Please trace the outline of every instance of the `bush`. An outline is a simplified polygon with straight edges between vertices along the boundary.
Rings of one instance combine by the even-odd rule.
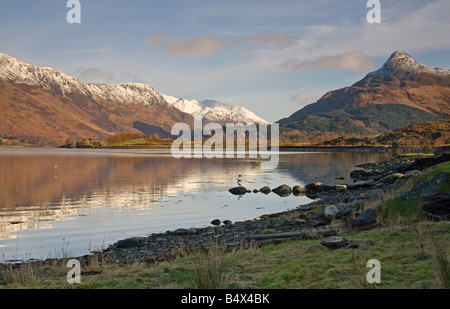
[[[145,137],[144,136],[142,133],[137,133],[126,132],[122,133],[118,133],[112,136],[108,137],[107,142],[108,144],[112,144],[124,142],[137,139],[141,139]]]
[[[425,154],[432,154],[434,150],[432,146],[430,145],[426,145],[428,146],[423,147],[423,150]]]

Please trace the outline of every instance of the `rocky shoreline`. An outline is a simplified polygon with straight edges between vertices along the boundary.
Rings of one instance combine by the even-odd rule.
[[[254,220],[235,222],[215,220],[211,222],[212,226],[201,228],[179,229],[143,237],[137,237],[121,240],[102,251],[104,257],[116,263],[126,263],[138,261],[152,262],[170,259],[187,252],[198,249],[205,250],[215,246],[230,248],[256,246],[284,241],[290,239],[322,239],[322,244],[331,248],[344,247],[357,247],[361,243],[357,241],[350,242],[338,237],[343,231],[369,229],[377,226],[377,214],[372,208],[364,211],[364,205],[372,200],[380,199],[390,191],[403,185],[408,179],[420,175],[424,169],[436,164],[450,160],[450,154],[443,154],[438,157],[425,158],[401,157],[395,157],[390,160],[376,163],[368,163],[360,166],[351,173],[354,182],[350,184],[332,185],[313,183],[301,188],[296,186],[292,190],[287,184],[271,190],[267,187],[254,190],[255,194],[277,194],[281,197],[292,194],[312,196],[317,200],[307,205],[300,205],[296,209],[275,214],[264,215]],[[230,189],[230,194],[241,195],[254,193],[246,188],[239,187]],[[448,203],[448,194],[444,198],[444,203]]]

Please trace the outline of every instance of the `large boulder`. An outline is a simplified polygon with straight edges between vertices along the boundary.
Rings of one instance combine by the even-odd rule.
[[[299,186],[294,186],[292,192],[293,190],[293,195],[297,196],[302,195],[304,194],[306,190],[304,190],[306,189]]]
[[[319,182],[314,182],[316,183],[312,183],[305,186],[305,190],[308,192],[315,192],[317,191],[317,187],[323,184]]]
[[[282,197],[285,197],[291,195],[292,191],[291,187],[290,187],[287,185],[284,184],[272,190],[273,192]]]
[[[259,188],[259,192],[260,192],[267,195],[267,193],[268,195],[271,191],[270,187],[266,186],[262,187],[260,190]]]
[[[418,176],[422,174],[422,172],[418,170],[410,170],[406,172],[405,173],[404,175],[406,179],[407,178]]]
[[[450,174],[444,172],[440,172],[430,180],[423,180],[419,181],[416,185],[405,193],[402,197],[403,199],[410,200],[418,199],[419,198],[427,200],[430,197],[440,193],[443,189],[444,185],[446,185],[450,179]]]
[[[244,195],[249,191],[244,187],[237,187],[229,189],[229,192],[234,195]]]
[[[347,185],[348,189],[353,190],[364,188],[369,188],[374,186],[375,185],[375,181],[373,180],[367,180],[365,181],[358,181]]]
[[[324,215],[328,218],[334,218],[340,211],[338,207],[334,205],[330,205],[324,208]]]
[[[379,179],[379,183],[390,184],[394,183],[396,180],[401,179],[404,177],[404,174],[400,173],[394,173],[389,175],[388,175],[384,177],[380,180]]]
[[[371,209],[367,209],[354,220],[353,225],[356,227],[367,227],[371,226],[377,222],[377,214],[375,210]]]
[[[425,182],[420,194],[420,197],[425,197],[432,196],[437,194],[442,190],[443,186],[447,184],[449,182],[450,178],[450,174],[444,173],[445,172],[440,172],[434,177],[429,181]]]
[[[369,190],[365,192],[363,196],[366,201],[375,200],[380,200],[384,197],[386,193],[383,190],[379,189],[375,189],[373,190]]]
[[[321,245],[331,249],[336,249],[344,247],[348,245],[349,243],[349,241],[339,236],[331,236],[326,238],[325,238],[321,241]]]
[[[316,183],[312,183],[305,186],[305,191],[309,193],[330,192],[328,191],[331,191],[336,190],[336,186],[327,184],[325,184],[318,182],[314,182]]]
[[[336,191],[344,191],[348,189],[347,185],[343,184],[339,184],[337,185],[336,186]]]
[[[117,241],[113,246],[119,249],[127,249],[139,247],[143,246],[145,243],[145,239],[142,237],[132,237],[134,238],[130,238]]]
[[[373,179],[374,176],[377,175],[377,172],[369,170],[355,170],[350,173],[350,177],[355,180],[359,181],[362,180],[366,180]]]
[[[400,172],[405,172],[408,170],[418,170],[422,171],[431,166],[448,161],[450,161],[450,153],[445,153],[441,155],[436,157],[436,156],[424,158],[421,158],[417,160],[402,170],[398,169],[396,169]]]

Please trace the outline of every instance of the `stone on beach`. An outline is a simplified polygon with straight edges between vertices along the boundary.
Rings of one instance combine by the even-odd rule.
[[[245,187],[237,187],[229,189],[229,192],[234,195],[244,195],[249,192],[248,191]]]
[[[305,193],[305,188],[303,188],[299,186],[294,186],[292,192],[293,190],[293,194],[296,196],[297,196],[301,195]]]
[[[272,191],[278,195],[283,197],[288,196],[292,193],[292,188],[287,185],[284,184],[272,190]]]
[[[329,218],[333,218],[340,212],[338,207],[334,205],[330,205],[330,206],[325,207],[324,211],[324,215]]]
[[[331,249],[336,249],[344,247],[349,243],[346,239],[339,236],[331,236],[326,238],[321,241],[321,245]]]
[[[266,186],[262,187],[260,190],[259,188],[259,192],[266,194],[266,195],[270,193],[271,191],[270,187]]]

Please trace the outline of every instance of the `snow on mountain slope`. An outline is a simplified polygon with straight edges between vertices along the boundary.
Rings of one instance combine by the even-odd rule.
[[[416,61],[406,53],[402,51],[395,51],[390,57],[383,65],[379,70],[372,72],[367,75],[368,77],[372,76],[394,74],[398,74],[400,73],[405,75],[410,74],[425,73],[433,75],[442,76],[450,76],[450,70],[428,66],[422,64]]]
[[[32,86],[38,86],[46,90],[58,93],[64,96],[75,94],[79,94],[96,99],[100,98],[127,104],[132,103],[140,103],[146,105],[163,104],[167,104],[164,98],[151,86],[141,83],[118,84],[114,85],[91,83],[87,83],[52,68],[35,66],[24,62],[8,55],[0,53],[0,77],[16,84],[24,84]]]
[[[235,106],[231,106],[217,101],[207,100],[200,102],[196,100],[188,100],[158,93],[153,87],[142,83],[112,84],[87,83],[52,68],[35,66],[24,62],[8,55],[0,53],[0,77],[16,84],[23,84],[42,87],[44,89],[67,96],[74,94],[79,94],[96,99],[104,99],[125,104],[140,103],[146,105],[164,105],[170,108],[175,108],[185,113],[191,114],[202,114],[207,121],[223,122],[262,123],[267,123],[266,121],[243,107]]]
[[[188,100],[167,95],[162,95],[168,103],[186,113],[193,114],[201,114],[205,120],[212,122],[222,122],[226,121],[230,122],[249,123],[262,123],[267,124],[268,122],[254,114],[254,113],[241,106],[231,106],[221,102],[212,100],[205,100],[201,102],[197,100]]]

